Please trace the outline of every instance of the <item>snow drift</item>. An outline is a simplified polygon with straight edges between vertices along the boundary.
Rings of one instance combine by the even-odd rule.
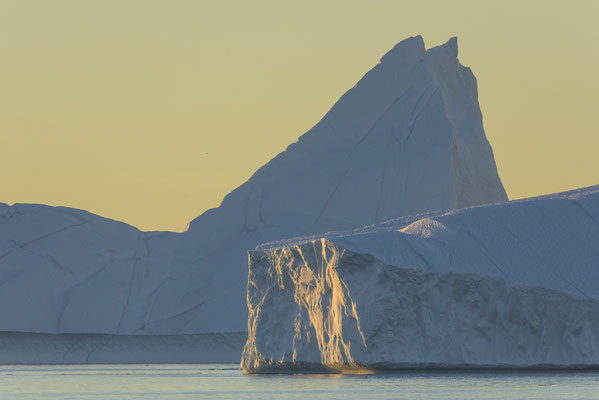
[[[250,270],[248,284],[249,334],[242,358],[242,367],[249,372],[295,369],[326,369],[432,367],[564,367],[599,366],[599,185],[589,188],[526,200],[399,219],[359,230],[266,244],[250,254]]]
[[[174,334],[237,331],[245,329],[247,318],[245,291],[247,280],[247,251],[267,241],[355,228],[402,216],[507,200],[483,128],[474,74],[458,62],[456,38],[441,46],[426,50],[421,36],[403,40],[336,103],[320,122],[258,171],[249,180],[225,197],[220,207],[208,211],[190,223],[189,231],[181,234],[165,232],[141,232],[133,227],[78,210],[34,205],[0,206],[0,330],[59,333]]]

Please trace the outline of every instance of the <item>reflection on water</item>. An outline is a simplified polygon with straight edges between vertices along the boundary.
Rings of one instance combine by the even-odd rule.
[[[367,399],[457,399],[599,399],[599,371],[561,372],[462,372],[458,371],[440,372],[408,372],[365,375],[315,374],[273,375],[244,375],[238,366],[230,364],[154,365],[80,365],[60,366],[38,365],[0,366],[0,400],[23,399],[98,399],[134,399],[141,398],[145,400],[196,399]]]

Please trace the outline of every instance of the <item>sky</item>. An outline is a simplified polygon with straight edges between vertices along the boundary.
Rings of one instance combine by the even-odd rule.
[[[599,23],[599,0],[550,1],[397,1],[293,1],[89,0],[0,0],[0,203],[39,203],[79,208],[129,223],[143,230],[184,230],[188,222],[210,208],[219,206],[222,198],[316,123],[345,91],[351,88],[393,45],[409,36],[422,35],[428,48],[442,43],[458,35],[460,63],[471,67],[478,80],[479,96],[487,136],[493,148],[498,170],[510,200],[599,184]]]

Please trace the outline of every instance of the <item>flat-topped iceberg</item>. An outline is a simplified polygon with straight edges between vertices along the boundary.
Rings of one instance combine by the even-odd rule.
[[[445,367],[599,367],[599,185],[589,188],[531,199],[399,219],[357,230],[266,244],[251,253],[248,283],[249,333],[241,364],[248,373],[294,369],[355,369]]]
[[[242,331],[246,328],[247,251],[264,242],[358,227],[416,213],[507,201],[483,127],[474,74],[458,62],[456,38],[441,46],[426,50],[421,36],[403,40],[337,102],[321,121],[258,171],[250,179],[225,197],[220,207],[207,211],[192,222],[187,233],[142,232],[128,225],[79,210],[35,205],[0,206],[0,331],[67,333],[169,334]]]

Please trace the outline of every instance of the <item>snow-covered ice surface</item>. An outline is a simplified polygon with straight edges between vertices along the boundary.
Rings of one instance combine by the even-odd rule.
[[[293,369],[323,369],[430,367],[599,367],[599,186],[530,199],[397,219],[362,229],[266,244],[250,254],[250,271],[248,280],[249,334],[242,358],[243,369],[254,372]]]
[[[225,197],[221,205],[194,219],[186,233],[142,232],[128,225],[74,209],[36,205],[0,205],[0,331],[63,333],[173,334],[239,331],[246,329],[247,251],[264,242],[333,231],[352,229],[398,217],[507,200],[483,128],[475,78],[470,69],[458,64],[456,38],[441,46],[426,50],[421,36],[403,40],[336,103],[320,122],[258,171],[250,179]]]
[[[237,363],[247,336],[245,332],[212,333],[188,335],[136,335],[74,334],[53,334],[10,332],[0,332],[0,364],[86,364],[127,363],[172,363],[174,359],[179,363]]]

